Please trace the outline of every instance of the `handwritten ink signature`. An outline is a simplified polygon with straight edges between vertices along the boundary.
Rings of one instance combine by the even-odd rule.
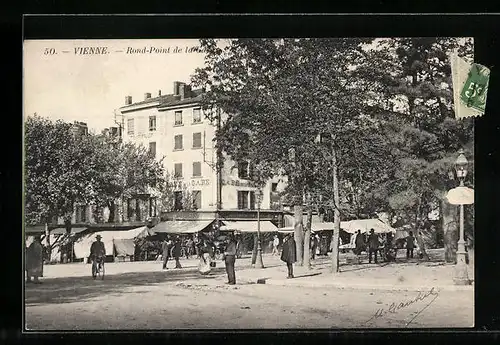
[[[417,313],[410,321],[406,323],[406,327],[425,309],[439,296],[439,292],[433,287],[428,291],[424,293],[420,291],[416,297],[407,301],[402,301],[398,303],[393,301],[387,309],[383,308],[378,309],[375,313],[367,322],[367,323],[375,319],[381,318],[390,313],[395,314],[400,310],[408,307],[414,304],[414,303],[428,299],[430,296],[434,296],[432,300],[423,308],[419,311]]]

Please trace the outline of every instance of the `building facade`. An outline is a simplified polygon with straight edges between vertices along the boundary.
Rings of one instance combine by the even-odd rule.
[[[134,103],[131,96],[125,97],[125,105],[119,108],[122,118],[124,142],[131,142],[146,147],[158,160],[162,159],[165,169],[174,183],[176,209],[180,211],[182,202],[182,190],[191,192],[194,208],[202,212],[210,212],[217,211],[217,202],[218,186],[221,190],[220,211],[247,211],[256,210],[258,206],[258,189],[251,181],[251,162],[235,162],[225,158],[221,172],[220,187],[216,170],[217,154],[214,141],[216,130],[215,124],[206,119],[201,108],[202,90],[192,90],[190,86],[182,82],[174,82],[172,94],[162,95],[160,91],[156,97],[151,97],[151,93],[145,93],[144,98]],[[279,192],[283,187],[277,179],[269,181],[262,189],[261,210],[281,211]]]

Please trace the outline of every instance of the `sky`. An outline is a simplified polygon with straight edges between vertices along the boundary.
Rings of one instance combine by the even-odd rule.
[[[199,46],[198,40],[176,40],[30,40],[24,42],[23,91],[24,117],[34,113],[55,120],[60,119],[68,122],[79,121],[87,123],[91,131],[98,132],[107,127],[114,126],[114,110],[124,105],[126,96],[132,96],[133,102],[144,100],[144,93],[149,92],[155,97],[160,89],[163,95],[173,93],[173,81],[188,82],[195,69],[203,66],[204,54],[199,52],[186,52],[186,48]],[[106,47],[108,54],[81,54],[81,47]],[[131,49],[137,51],[146,48],[147,52],[131,53]],[[174,52],[175,47],[179,47],[179,52]],[[150,47],[154,47],[156,51],[151,52]]]

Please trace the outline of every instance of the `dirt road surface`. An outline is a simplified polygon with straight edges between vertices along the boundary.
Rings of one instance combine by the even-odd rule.
[[[73,264],[52,268],[52,277],[46,277],[41,285],[27,284],[25,291],[25,314],[26,328],[30,330],[112,330],[127,329],[142,330],[296,328],[364,328],[393,327],[397,328],[446,327],[473,327],[474,299],[473,291],[442,291],[425,288],[421,292],[324,288],[262,285],[240,282],[235,286],[224,285],[226,279],[223,267],[218,268],[209,276],[202,276],[193,269],[194,261],[186,269],[161,271],[157,264],[139,263],[120,263],[107,265],[107,272],[112,272],[102,281],[89,278],[89,266]]]

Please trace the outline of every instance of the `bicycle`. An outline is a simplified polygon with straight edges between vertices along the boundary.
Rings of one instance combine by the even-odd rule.
[[[99,276],[102,281],[104,278],[105,273],[104,264],[104,257],[97,257],[99,258],[95,258],[92,262],[92,276],[94,280]]]

